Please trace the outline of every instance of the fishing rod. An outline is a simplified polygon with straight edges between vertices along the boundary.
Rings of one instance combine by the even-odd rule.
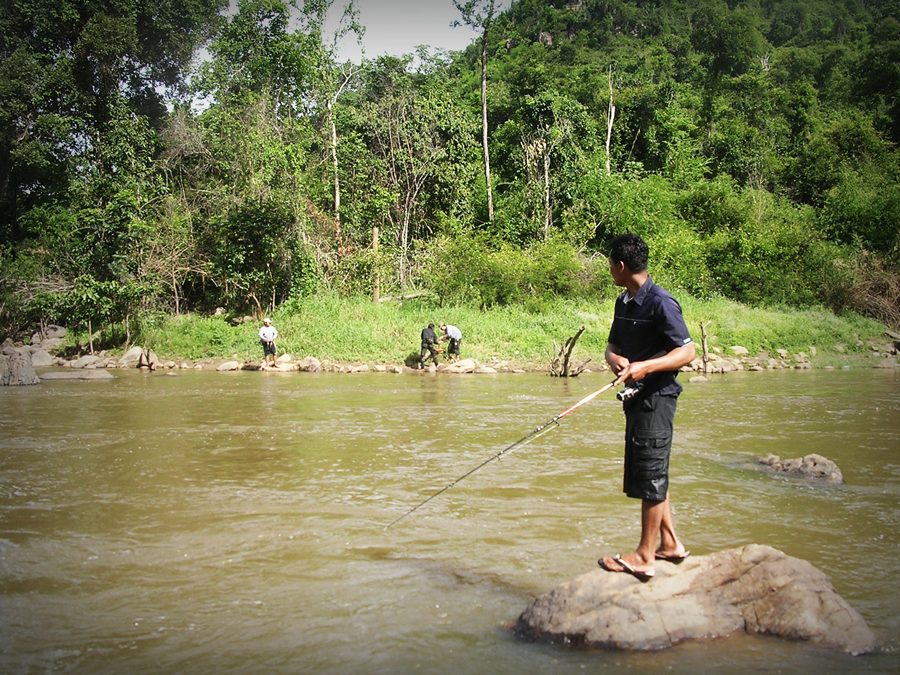
[[[423,506],[433,499],[454,486],[492,461],[496,460],[518,448],[537,438],[558,425],[559,420],[613,387],[621,382],[617,379],[598,390],[586,396],[545,423],[540,425],[520,439],[490,457],[419,503],[385,526],[385,530],[391,527],[398,522]]]

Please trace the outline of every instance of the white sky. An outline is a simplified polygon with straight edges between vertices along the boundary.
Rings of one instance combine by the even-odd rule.
[[[360,22],[366,29],[363,39],[363,47],[366,57],[371,59],[385,54],[398,55],[412,53],[419,44],[447,50],[462,50],[477,36],[468,26],[451,27],[451,22],[462,18],[451,0],[356,0]],[[363,52],[352,37],[339,46],[339,59],[358,62]],[[335,22],[346,4],[345,0],[336,0],[333,9]],[[508,7],[511,0],[497,0],[498,12]]]

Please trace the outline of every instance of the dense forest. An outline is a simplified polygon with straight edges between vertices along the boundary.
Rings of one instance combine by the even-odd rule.
[[[423,48],[413,55],[339,63],[336,42],[364,34],[353,4],[334,0],[240,0],[228,10],[226,0],[11,0],[0,7],[0,328],[9,335],[42,321],[107,331],[128,342],[153,313],[254,312],[301,305],[312,294],[362,295],[427,293],[435,300],[485,307],[555,296],[588,296],[609,282],[603,244],[625,230],[641,233],[652,246],[651,272],[663,285],[698,298],[723,297],[751,305],[822,306],[900,324],[900,157],[896,145],[900,132],[900,14],[896,0],[697,0],[516,0],[502,12],[492,0],[454,0],[460,19],[480,35],[464,52],[446,53]],[[325,18],[336,11],[344,15],[337,27]]]

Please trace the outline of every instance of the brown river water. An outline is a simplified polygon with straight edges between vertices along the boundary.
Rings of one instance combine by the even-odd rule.
[[[639,533],[639,503],[620,494],[623,414],[611,391],[562,419],[561,426],[481,469],[386,530],[384,525],[608,381],[603,373],[564,381],[539,374],[504,375],[211,373],[151,374],[120,370],[107,382],[48,381],[38,386],[0,389],[0,673],[529,673],[660,672],[897,673],[900,661],[900,370],[855,370],[737,373],[686,386],[679,403],[672,471],[672,497],[680,535],[695,555],[760,542],[809,561],[829,575],[838,592],[858,609],[885,647],[879,654],[856,658],[770,637],[733,636],[649,653],[632,653],[519,642],[507,628],[535,596],[596,566],[597,556],[633,549]],[[832,458],[844,472],[845,486],[832,487],[765,474],[752,467],[753,460],[771,453],[790,459],[813,452]]]

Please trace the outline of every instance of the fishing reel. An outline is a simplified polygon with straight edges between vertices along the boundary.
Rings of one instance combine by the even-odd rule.
[[[620,391],[616,393],[616,398],[623,403],[631,400],[640,392],[644,385],[643,381],[637,381],[627,385]]]

